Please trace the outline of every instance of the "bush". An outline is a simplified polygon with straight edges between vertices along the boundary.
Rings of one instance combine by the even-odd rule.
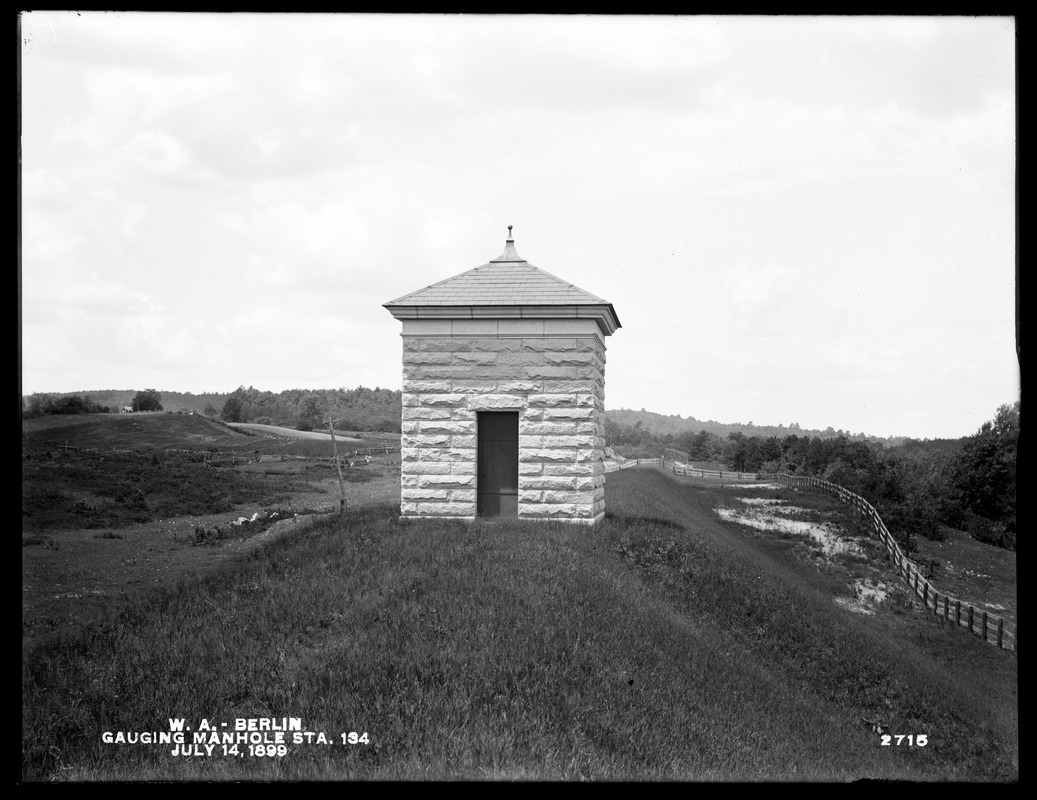
[[[940,524],[940,519],[934,510],[921,505],[908,503],[882,504],[879,510],[880,516],[890,531],[900,542],[900,535],[905,536],[908,541],[913,534],[935,541],[944,541],[948,537]]]
[[[967,522],[966,530],[970,536],[978,541],[1014,551],[1016,550],[1016,533],[1003,522],[990,520],[978,515],[971,515]]]

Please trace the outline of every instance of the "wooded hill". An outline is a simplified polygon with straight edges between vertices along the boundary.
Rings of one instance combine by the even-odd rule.
[[[691,416],[665,415],[644,410],[619,409],[606,411],[606,419],[618,425],[633,427],[640,423],[642,429],[657,437],[665,438],[668,433],[675,438],[685,433],[696,433],[704,431],[720,437],[735,433],[758,437],[782,437],[793,435],[826,438],[844,437],[851,440],[878,442],[891,445],[901,444],[907,438],[902,436],[880,437],[867,434],[863,432],[853,433],[829,426],[825,430],[813,429],[804,429],[797,423],[773,425],[756,425],[751,422],[720,423],[714,420],[701,421]]]

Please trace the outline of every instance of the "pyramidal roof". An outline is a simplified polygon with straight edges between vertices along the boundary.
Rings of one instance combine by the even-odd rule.
[[[448,309],[482,309],[481,313],[463,313],[466,318],[495,316],[493,309],[498,309],[502,316],[562,316],[585,317],[603,314],[610,318],[602,327],[609,334],[621,326],[612,304],[525,261],[516,251],[510,227],[503,254],[485,264],[415,291],[384,304],[396,317],[443,317],[449,314]],[[573,313],[565,313],[567,307]]]

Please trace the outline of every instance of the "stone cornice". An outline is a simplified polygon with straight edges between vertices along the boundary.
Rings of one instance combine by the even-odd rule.
[[[407,305],[391,303],[383,305],[396,319],[451,320],[487,319],[595,319],[604,335],[611,335],[621,326],[612,304],[546,305],[495,305],[477,306],[433,305]]]

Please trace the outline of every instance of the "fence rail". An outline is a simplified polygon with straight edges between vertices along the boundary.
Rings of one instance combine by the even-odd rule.
[[[664,459],[660,458],[638,458],[634,459],[628,459],[623,462],[612,462],[604,464],[606,473],[637,466],[644,465],[662,465]]]
[[[889,531],[874,507],[863,498],[838,485],[817,478],[777,473],[759,477],[779,482],[792,489],[809,488],[833,495],[856,510],[869,521],[873,530],[886,549],[888,558],[898,573],[922,601],[927,610],[958,627],[966,627],[970,633],[982,637],[984,641],[996,644],[1000,649],[1017,651],[1017,625],[1000,616],[944,593],[940,593],[933,584],[922,575],[918,566],[907,558]]]
[[[674,460],[670,462],[668,467],[673,474],[688,477],[716,478],[723,479],[754,481],[759,479],[758,474],[724,470],[711,470],[696,468],[688,464]],[[665,459],[660,459],[661,464],[666,467]]]

